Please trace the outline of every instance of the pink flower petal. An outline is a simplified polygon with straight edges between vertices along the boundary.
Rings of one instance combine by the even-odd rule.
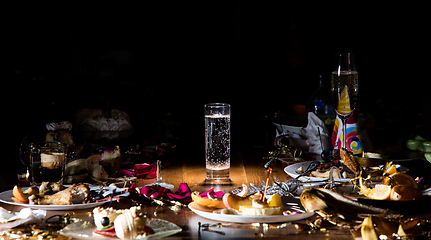
[[[155,178],[156,176],[156,167],[152,164],[143,163],[141,164],[135,164],[134,167],[134,173],[136,177],[141,178]]]
[[[147,197],[149,197],[156,191],[150,186],[145,186],[141,188],[140,191],[141,194]]]
[[[175,193],[178,194],[182,195],[186,195],[191,196],[191,191],[187,184],[185,183],[180,183],[179,187]]]
[[[168,189],[161,187],[159,188],[150,195],[150,197],[154,198],[155,199],[159,199],[165,196],[167,192],[165,191],[169,191]]]
[[[116,174],[116,176],[121,177],[125,176],[134,177],[135,175],[133,169],[126,170],[124,169],[120,169]]]
[[[191,191],[186,183],[180,183],[180,185],[178,189],[175,193],[167,193],[167,197],[171,200],[186,200],[187,202],[191,202]]]
[[[207,191],[200,194],[198,195],[201,196],[203,198],[208,198],[208,194],[212,197],[223,197],[224,194],[223,191],[214,191],[214,188],[211,188],[211,189]]]
[[[163,187],[155,186],[145,186],[140,189],[140,193],[145,196],[149,198],[159,199],[163,197],[163,198],[167,198],[171,200],[182,200],[187,202],[191,202],[192,201],[191,196],[191,191],[187,184],[185,183],[180,183],[179,187],[175,193],[172,193],[170,190]],[[136,187],[136,184],[133,184],[129,190],[130,191]]]

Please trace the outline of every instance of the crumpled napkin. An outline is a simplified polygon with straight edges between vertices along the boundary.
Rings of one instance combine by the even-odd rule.
[[[120,169],[116,174],[116,176],[122,177],[123,176],[135,177],[140,178],[156,178],[156,172],[157,170],[155,165],[146,163],[141,163],[143,164],[135,164],[133,169],[127,169],[129,170],[124,169]]]
[[[276,137],[281,135],[285,135],[290,139],[289,144],[303,150],[307,150],[312,153],[321,154],[323,145],[323,150],[327,150],[330,146],[330,138],[329,133],[324,123],[318,116],[311,112],[308,112],[308,122],[307,127],[304,128],[273,123],[276,128]],[[308,139],[304,140],[302,136],[304,136]],[[322,147],[320,143],[320,142],[320,138],[322,140]]]
[[[308,123],[306,128],[305,129],[307,134],[306,134],[308,138],[308,143],[311,145],[309,151],[314,153],[319,154],[322,152],[322,148],[323,146],[323,150],[327,150],[330,146],[331,144],[330,140],[330,136],[325,124],[318,116],[311,112],[309,112],[308,117]]]
[[[36,222],[40,220],[44,217],[46,216],[46,210],[33,210],[29,208],[24,208],[19,212],[10,212],[4,208],[0,207],[0,230],[11,228],[21,225],[25,223],[31,223]]]

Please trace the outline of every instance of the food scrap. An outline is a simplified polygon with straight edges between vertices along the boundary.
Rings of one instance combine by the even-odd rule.
[[[93,232],[93,236],[116,237],[123,239],[129,239],[142,238],[155,233],[151,228],[147,226],[147,214],[142,212],[140,206],[134,206],[129,209],[125,209],[115,210],[112,208],[106,208],[98,207],[93,209],[94,221],[97,228]]]
[[[374,188],[370,188],[362,177],[359,177],[359,181],[360,193],[372,199],[381,200],[391,200],[395,201],[406,200],[413,200],[421,197],[421,193],[419,189],[417,184],[411,176],[407,174],[399,172],[396,172],[386,177],[385,177],[381,184],[375,184]]]
[[[247,186],[243,183],[243,190],[237,194],[220,192],[215,192],[211,189],[203,194],[196,192],[192,193],[192,198],[194,202],[202,206],[210,208],[217,208],[212,212],[217,214],[232,215],[255,216],[282,215],[283,213],[282,209],[283,205],[279,194],[273,194],[267,201],[266,199],[262,200],[263,194],[261,191],[251,195],[247,195]],[[205,198],[204,195],[209,195],[210,197]],[[211,197],[211,195],[217,195],[217,197]]]
[[[13,201],[20,203],[27,203],[35,205],[63,205],[78,204],[83,203],[86,201],[90,191],[87,185],[82,183],[70,185],[68,188],[56,183],[43,182],[38,189],[34,186],[29,188],[24,191],[21,190],[21,187],[15,186],[13,190]]]

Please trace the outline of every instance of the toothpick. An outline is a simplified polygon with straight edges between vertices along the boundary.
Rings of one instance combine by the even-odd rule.
[[[266,181],[264,192],[263,196],[262,197],[261,201],[264,202],[266,195],[268,185],[270,176],[272,172],[272,168],[270,167],[268,167],[268,175]]]

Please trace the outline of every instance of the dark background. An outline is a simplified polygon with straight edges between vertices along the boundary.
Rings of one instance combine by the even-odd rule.
[[[295,116],[291,103],[306,103],[310,93],[318,87],[318,76],[323,73],[324,87],[329,91],[332,57],[335,52],[349,51],[357,53],[360,78],[358,112],[376,117],[376,128],[390,128],[391,135],[406,135],[417,132],[430,137],[429,127],[424,123],[430,120],[429,104],[431,100],[427,90],[428,46],[424,43],[426,28],[420,5],[381,5],[340,1],[235,1],[162,2],[79,4],[29,4],[4,5],[2,13],[2,93],[1,100],[3,104],[0,148],[3,153],[1,163],[18,162],[18,145],[25,135],[44,136],[46,123],[67,120],[73,123],[76,111],[83,108],[119,109],[128,112],[133,126],[144,139],[155,129],[160,129],[159,120],[170,119],[179,124],[176,134],[179,138],[200,142],[203,138],[203,104],[210,102],[227,102],[232,104],[233,140],[263,137],[265,119],[271,119],[276,111],[285,116]],[[388,127],[386,119],[394,120],[396,124]]]

